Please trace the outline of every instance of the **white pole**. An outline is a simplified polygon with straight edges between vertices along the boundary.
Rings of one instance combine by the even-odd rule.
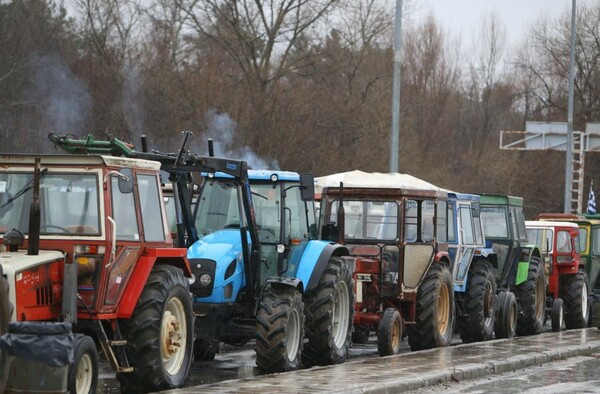
[[[565,183],[564,206],[564,213],[571,213],[572,199],[572,193],[573,187],[572,183],[573,161],[573,106],[574,84],[574,62],[575,48],[576,26],[576,0],[572,0],[572,11],[571,26],[570,49],[569,79],[568,98],[568,110],[567,133],[566,161],[565,170]]]
[[[390,153],[389,172],[394,173],[399,171],[399,137],[400,115],[400,85],[401,63],[402,33],[402,0],[396,0],[395,27],[394,52],[393,83],[392,112],[392,121],[391,136]]]

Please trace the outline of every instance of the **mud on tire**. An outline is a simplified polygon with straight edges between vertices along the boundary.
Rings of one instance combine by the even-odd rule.
[[[529,264],[528,276],[526,281],[515,287],[515,292],[519,311],[517,321],[517,335],[535,335],[540,333],[544,324],[545,316],[546,288],[546,284],[545,273],[541,261],[538,257],[533,256]]]
[[[564,275],[561,290],[561,297],[564,303],[564,321],[567,329],[574,329],[585,328],[588,322],[589,316],[588,295],[589,291],[589,281],[585,271],[580,271],[575,274],[568,275]]]
[[[352,273],[340,257],[332,257],[329,261],[324,272],[315,288],[308,292],[305,302],[305,335],[308,340],[302,354],[302,361],[304,366],[337,364],[346,361],[351,340],[354,310],[354,297]]]
[[[408,327],[408,338],[410,347],[412,351],[445,346],[449,345],[452,339],[453,333],[455,312],[453,285],[452,277],[446,266],[438,262],[434,262],[425,277],[417,293],[416,310],[416,323]]]
[[[300,292],[295,288],[288,286],[268,287],[263,293],[263,298],[259,306],[256,321],[256,342],[255,346],[256,358],[256,363],[260,369],[269,373],[291,371],[299,368],[302,350],[304,333],[303,325],[304,321],[304,306]]]
[[[493,337],[495,321],[496,282],[491,264],[487,261],[477,261],[471,267],[468,274],[466,293],[460,302],[465,315],[459,317],[457,321],[461,339],[465,343],[489,340]]]
[[[180,269],[166,265],[156,265],[151,273],[130,319],[120,320],[122,331],[128,342],[126,351],[130,365],[134,368],[134,372],[117,374],[123,392],[144,392],[164,390],[181,386],[187,378],[193,357],[194,323],[191,294],[189,290],[189,283]]]

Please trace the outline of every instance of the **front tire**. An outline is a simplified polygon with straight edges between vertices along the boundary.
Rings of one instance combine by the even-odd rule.
[[[96,393],[97,389],[99,369],[98,358],[98,352],[94,341],[90,336],[82,335],[77,335],[73,350],[74,356],[74,363],[69,365],[68,378],[68,384],[69,392],[75,394],[83,394]]]
[[[474,263],[469,271],[466,292],[462,305],[465,315],[460,317],[458,321],[460,336],[463,342],[466,343],[489,340],[493,337],[495,321],[496,282],[494,276],[493,268],[489,262],[485,261],[479,261]]]
[[[564,311],[563,300],[560,298],[556,298],[553,302],[551,313],[551,326],[553,332],[558,332],[562,331],[562,328],[564,320]]]
[[[347,359],[349,346],[351,342],[354,308],[354,299],[352,273],[340,257],[332,257],[329,262],[317,285],[306,295],[305,322],[305,334],[308,340],[303,351],[302,358],[304,366],[337,364],[342,363]]]
[[[565,324],[567,329],[577,329],[587,327],[589,317],[588,296],[588,280],[587,275],[584,271],[580,271],[575,274],[567,275],[563,276],[561,292],[561,296],[564,302],[564,316]]]
[[[546,284],[545,273],[539,258],[532,256],[529,266],[527,280],[515,288],[519,312],[517,323],[517,335],[536,335],[540,333],[544,324],[545,314]]]
[[[121,384],[122,391],[133,392],[144,392],[165,390],[181,386],[187,378],[193,357],[194,323],[191,294],[189,290],[189,283],[181,270],[169,265],[156,265],[151,273],[130,319],[121,320],[123,334],[128,342],[126,351],[130,364],[135,370],[130,373],[119,373],[117,377]]]
[[[451,274],[446,266],[438,262],[434,262],[430,268],[418,290],[416,306],[416,322],[409,327],[408,338],[410,347],[412,351],[447,346],[451,343],[453,335],[455,311],[453,285]]]
[[[256,342],[255,346],[256,358],[256,363],[260,369],[267,373],[284,372],[298,369],[300,365],[304,333],[303,329],[304,317],[304,306],[300,292],[295,288],[287,286],[280,287],[269,287],[263,293],[263,298],[259,306],[256,321]]]
[[[504,338],[512,338],[515,336],[516,332],[518,313],[517,301],[514,293],[508,291],[504,291],[497,295],[496,306],[495,334],[497,339]]]
[[[387,308],[384,312],[383,316],[378,325],[378,352],[381,357],[398,354],[400,350],[400,347],[403,336],[403,323],[399,312],[393,308]]]

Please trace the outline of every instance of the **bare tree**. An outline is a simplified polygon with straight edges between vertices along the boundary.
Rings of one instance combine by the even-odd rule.
[[[256,83],[262,92],[267,89],[271,82],[279,80],[288,74],[296,65],[290,61],[290,54],[296,43],[309,29],[333,7],[335,0],[270,0],[266,1],[248,0],[176,0],[182,9],[188,14],[191,28],[198,32],[201,36],[213,40],[235,60],[246,82]]]

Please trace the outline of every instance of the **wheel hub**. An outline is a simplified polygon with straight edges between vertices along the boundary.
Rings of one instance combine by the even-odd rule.
[[[450,310],[449,299],[450,297],[448,288],[444,285],[442,285],[439,292],[437,305],[438,327],[439,333],[443,335],[446,333],[448,327],[450,315],[449,310]]]
[[[177,318],[170,313],[171,312],[166,312],[166,315],[164,319],[164,327],[165,329],[163,333],[163,346],[164,354],[168,354],[170,356],[178,352],[181,347],[181,342],[182,336]]]

